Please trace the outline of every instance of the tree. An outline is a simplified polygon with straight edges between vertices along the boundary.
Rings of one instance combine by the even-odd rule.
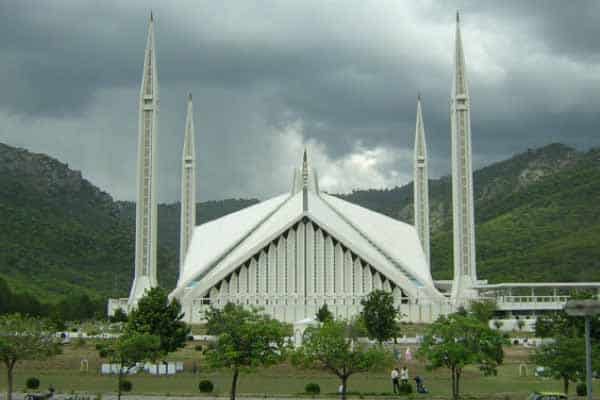
[[[397,336],[399,330],[399,326],[396,320],[399,311],[394,307],[394,300],[391,293],[380,290],[373,290],[366,298],[360,301],[363,308],[361,316],[370,339],[376,339],[381,344],[385,341]]]
[[[323,304],[319,309],[317,312],[316,316],[316,320],[322,323],[333,319],[333,315],[329,309],[328,308],[327,304]]]
[[[483,322],[488,323],[492,318],[497,308],[495,301],[491,300],[482,300],[480,301],[474,301],[470,303],[470,311],[473,316]]]
[[[136,309],[131,311],[125,330],[125,334],[139,333],[153,335],[159,337],[161,354],[162,357],[184,346],[191,328],[185,322],[181,321],[184,315],[181,311],[181,306],[177,298],[169,301],[165,290],[159,287],[156,287],[149,290],[139,301]]]
[[[12,399],[14,368],[19,361],[28,360],[38,360],[47,358],[60,353],[60,348],[50,328],[49,330],[45,323],[38,318],[29,317],[18,314],[0,316],[0,359],[6,367],[7,371],[7,400]]]
[[[585,377],[585,345],[583,337],[577,337],[557,336],[553,342],[545,344],[535,350],[530,359],[537,365],[544,367],[547,372],[555,379],[562,379],[564,393],[568,395],[569,382],[577,382]],[[595,369],[600,367],[600,363],[597,357],[593,360],[595,364]],[[594,346],[598,349],[594,349],[593,354],[600,350],[599,346]]]
[[[233,374],[230,393],[230,399],[235,400],[238,380],[240,371],[244,370],[249,371],[257,367],[273,365],[283,360],[286,353],[285,339],[287,331],[286,326],[280,322],[260,313],[255,309],[246,309],[241,305],[229,303],[222,309],[210,308],[207,312],[207,329],[209,334],[218,336],[215,346],[207,350],[206,357],[210,365],[214,368],[228,368],[232,370]]]
[[[437,369],[443,367],[450,369],[452,382],[452,399],[458,399],[460,391],[460,379],[464,367],[468,365],[478,365],[481,371],[486,375],[495,375],[497,371],[497,366],[503,362],[503,348],[504,340],[502,335],[490,328],[474,316],[455,313],[448,316],[442,316],[428,328],[419,349],[419,356],[427,361],[427,369]]]
[[[117,308],[114,313],[111,317],[109,317],[110,322],[115,323],[122,322],[126,322],[128,321],[128,317],[124,310],[121,308]]]
[[[119,365],[117,388],[118,400],[121,400],[123,376],[127,374],[138,362],[149,361],[154,361],[161,354],[160,341],[159,337],[153,335],[130,332],[130,333],[121,335],[115,342],[106,349],[100,349],[101,353],[103,350],[111,362]]]
[[[517,323],[517,328],[520,333],[524,327],[525,323],[522,319],[518,319],[516,325]]]
[[[334,374],[340,379],[342,387],[342,399],[346,399],[347,384],[348,378],[355,373],[370,371],[387,365],[388,355],[380,348],[369,348],[356,342],[356,338],[353,334],[352,324],[342,321],[328,320],[320,327],[309,327],[305,332],[302,346],[294,354],[292,360],[295,365],[307,368],[316,368],[325,370]]]

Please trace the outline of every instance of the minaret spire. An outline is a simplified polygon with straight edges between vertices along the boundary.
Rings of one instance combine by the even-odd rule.
[[[156,138],[158,130],[157,119],[159,104],[158,81],[156,63],[154,33],[154,19],[151,12],[149,23],[147,41],[144,58],[142,79],[139,98],[137,182],[135,261],[135,275],[128,302],[130,307],[134,307],[147,289],[157,286],[156,262],[157,246],[157,214],[156,191]]]
[[[307,151],[305,147],[303,155],[302,172],[302,179],[303,201],[303,210],[304,212],[308,211],[308,187],[309,173],[307,157]]]
[[[454,57],[455,67],[451,100],[451,130],[452,152],[452,183],[453,217],[454,265],[454,277],[452,291],[453,298],[458,301],[473,296],[472,285],[477,282],[476,269],[473,184],[472,169],[472,160],[470,110],[470,100],[467,80],[464,54],[459,23],[460,19],[457,12],[455,52]]]
[[[195,176],[195,135],[193,113],[192,93],[189,93],[187,104],[187,113],[185,125],[182,161],[181,190],[181,210],[180,233],[180,264],[179,279],[182,279],[184,271],[184,262],[191,240],[196,221]]]
[[[414,221],[416,230],[427,259],[428,265],[430,264],[430,240],[429,217],[428,177],[427,154],[427,148],[425,136],[425,132],[422,114],[421,98],[420,93],[418,96],[415,134],[414,153]]]

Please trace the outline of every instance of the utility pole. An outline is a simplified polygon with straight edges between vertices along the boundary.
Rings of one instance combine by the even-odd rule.
[[[592,368],[591,345],[591,321],[592,317],[597,316],[600,312],[600,300],[570,300],[565,304],[564,311],[571,316],[585,317],[585,331],[586,353],[586,379],[587,399],[592,400]]]

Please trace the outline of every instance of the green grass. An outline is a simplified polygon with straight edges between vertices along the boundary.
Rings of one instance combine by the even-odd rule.
[[[98,373],[101,362],[91,342],[82,347],[65,346],[64,353],[54,359],[42,362],[26,362],[16,368],[16,391],[24,391],[26,379],[34,375],[40,379],[42,390],[52,384],[61,393],[79,392],[96,393],[109,393],[115,391],[116,379],[110,376],[103,376]],[[502,398],[507,395],[512,399],[522,399],[532,390],[561,391],[561,382],[553,380],[543,380],[531,376],[523,377],[518,376],[519,365],[527,359],[529,350],[518,347],[508,347],[506,362],[500,369],[497,377],[484,377],[474,368],[467,369],[463,378],[461,392],[479,398]],[[239,394],[246,395],[272,396],[277,395],[294,396],[302,393],[306,384],[310,382],[318,383],[321,387],[321,394],[335,394],[340,382],[332,375],[322,371],[300,370],[286,364],[275,367],[242,374],[239,383]],[[158,377],[146,375],[140,375],[129,377],[134,386],[132,394],[179,395],[200,395],[197,385],[200,380],[208,379],[214,382],[216,394],[225,396],[229,390],[231,374],[227,371],[209,371],[201,368],[197,375],[187,372],[170,377]],[[411,377],[418,375],[423,376],[433,398],[449,399],[450,389],[450,379],[447,370],[427,371],[419,360],[407,363]],[[391,389],[387,370],[376,373],[354,375],[349,381],[349,391],[367,394],[389,393]],[[193,343],[186,348],[173,355],[169,360],[183,360],[187,371],[191,371],[193,362],[200,364],[201,353],[193,350]],[[89,359],[90,371],[86,373],[78,371],[81,358]],[[0,374],[0,389],[6,390],[6,378],[3,370]],[[600,390],[600,385],[596,385],[595,390]]]

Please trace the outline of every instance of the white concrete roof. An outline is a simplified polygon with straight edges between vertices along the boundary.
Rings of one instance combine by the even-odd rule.
[[[424,288],[427,294],[436,294],[427,262],[414,227],[327,194],[316,192],[314,188],[307,193],[308,207],[303,207],[303,191],[279,196],[202,225],[195,228],[184,266],[184,273],[172,295],[176,295],[186,288],[196,287],[202,291],[217,283],[304,217],[308,218],[398,285],[402,287],[411,286],[413,294],[417,288]]]

